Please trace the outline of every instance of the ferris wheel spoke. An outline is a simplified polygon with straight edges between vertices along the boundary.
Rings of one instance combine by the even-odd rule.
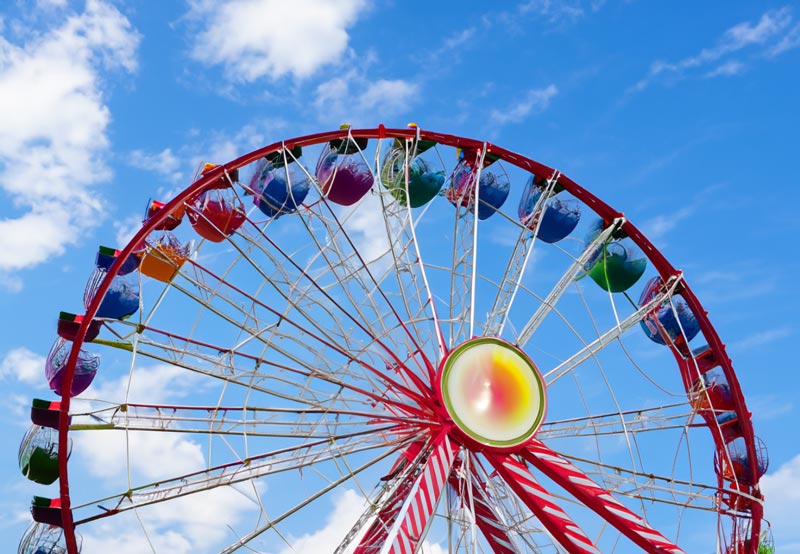
[[[671,278],[664,289],[622,321],[618,321],[616,325],[603,334],[544,375],[546,383],[549,386],[587,360],[595,355],[622,335],[632,327],[640,323],[653,309],[669,299],[680,282],[680,275]]]
[[[387,274],[393,274],[410,321],[422,346],[424,346],[425,337],[435,338],[439,356],[443,357],[447,351],[437,307],[437,301],[432,291],[421,251],[417,228],[432,204],[426,204],[415,217],[409,200],[411,196],[409,189],[410,183],[411,165],[418,153],[419,133],[415,139],[405,139],[399,146],[396,138],[393,150],[401,153],[403,190],[406,200],[405,204],[400,203],[389,190],[385,190],[379,196],[383,208],[386,231],[394,262],[393,266],[387,270]],[[417,328],[420,322],[432,322],[433,332]],[[376,158],[377,175],[383,176],[380,160]]]
[[[270,529],[277,530],[277,525],[298,512],[324,495],[357,477],[360,474],[395,453],[404,445],[400,444],[351,470],[352,471],[333,480],[314,494],[309,495],[303,500],[275,517],[266,517],[267,523],[257,528],[222,550],[219,554],[230,554],[242,548],[246,548],[249,543]]]
[[[341,345],[317,323],[313,324],[324,336],[319,336],[304,326],[259,300],[239,291],[244,296],[249,298],[253,305],[263,309],[277,318],[275,328],[282,322],[286,322],[302,333],[301,337],[294,337],[288,333],[281,336],[289,341],[295,341],[301,349],[307,350],[309,346],[301,339],[308,337],[345,359],[343,365],[347,363],[354,363],[370,372],[381,381],[395,390],[415,399],[419,402],[424,401],[418,392],[412,390],[389,377],[386,371],[380,370],[370,365],[361,357],[357,357],[352,353],[361,351],[364,347],[358,348],[352,345]],[[261,336],[268,328],[259,329],[248,326],[240,322],[208,303],[206,309],[232,324],[237,326],[270,349],[276,348],[275,341],[269,341]],[[366,348],[373,344],[391,357],[395,367],[401,370],[406,367],[379,339],[372,337]],[[173,287],[191,296],[190,292],[183,287],[173,283]],[[301,315],[309,322],[315,322],[313,317],[300,311]],[[209,270],[202,268],[205,273],[214,276]],[[223,281],[228,287],[235,288],[232,284]]]
[[[560,456],[574,463],[579,463],[587,468],[586,473],[603,482],[605,486],[617,496],[623,496],[638,501],[645,501],[651,504],[656,503],[681,507],[681,509],[716,512],[719,500],[719,489],[717,485],[681,479],[674,475],[662,475],[632,470],[628,468],[561,453]]]
[[[703,426],[703,423],[692,423],[695,413],[691,406],[686,402],[656,407],[594,415],[551,421],[543,423],[536,435],[540,440],[594,436],[680,429]]]
[[[282,400],[290,401],[300,405],[330,409],[337,404],[345,406],[359,405],[374,410],[378,404],[393,413],[425,417],[424,412],[413,404],[394,398],[387,390],[385,384],[381,386],[369,381],[365,384],[372,386],[370,390],[356,386],[353,376],[348,374],[340,376],[313,366],[306,366],[299,360],[298,367],[266,360],[239,352],[235,355],[253,363],[251,368],[244,368],[236,365],[227,354],[220,357],[205,356],[197,352],[189,353],[183,349],[170,348],[166,345],[140,340],[136,351],[139,355],[230,383]],[[166,356],[144,348],[152,345],[159,349],[180,354],[180,357]],[[305,377],[306,381],[280,376],[286,374]],[[119,348],[132,349],[131,345],[106,343]],[[315,381],[322,383],[318,394],[311,385]],[[261,366],[272,368],[274,372],[264,373]],[[330,389],[330,385],[336,386],[334,394]],[[351,396],[344,396],[343,391],[350,392]],[[191,358],[196,358],[199,362],[191,363]]]
[[[600,246],[607,241],[625,220],[619,218],[596,236],[586,247],[581,255],[573,262],[553,288],[537,310],[520,331],[515,342],[519,347],[524,347],[548,314],[554,309],[559,300],[567,290],[570,285],[584,268]]]
[[[423,420],[410,420],[405,417],[339,408],[334,406],[323,409],[250,406],[178,406],[126,403],[80,412],[71,413],[70,431],[104,430],[157,431],[196,434],[232,435],[286,438],[301,440],[329,438],[353,432],[360,428],[367,428],[374,432],[391,432],[399,424],[422,427],[431,423]]]
[[[539,440],[533,439],[522,455],[526,460],[585,505],[594,511],[646,552],[655,554],[663,553],[682,554],[682,550],[653,528],[641,517],[629,509],[607,491],[574,465],[550,449]]]
[[[414,554],[425,536],[455,460],[459,447],[451,442],[446,432],[440,432],[431,442],[413,468],[396,487],[393,493],[388,497],[378,513],[375,521],[354,551],[358,554],[377,552],[381,554]]]
[[[330,408],[337,403],[346,406],[354,405],[373,410],[379,405],[392,412],[424,417],[423,412],[414,405],[395,398],[384,384],[365,382],[371,389],[355,386],[359,379],[352,374],[340,374],[305,362],[287,353],[288,363],[279,363],[274,359],[267,361],[263,357],[250,355],[242,352],[227,353],[224,349],[189,339],[180,341],[209,349],[215,355],[187,350],[185,346],[167,345],[140,337],[135,350],[138,355],[243,387],[282,400],[287,400],[303,406]],[[133,343],[96,339],[95,343],[130,351],[134,350]],[[317,380],[324,391],[317,394],[310,385]],[[235,362],[238,357],[250,363],[250,367],[242,367]],[[290,375],[303,377],[306,381],[289,378]],[[264,366],[273,370],[267,373],[261,370]],[[334,395],[330,389],[330,385],[336,386]],[[344,395],[344,391],[352,393],[349,397]],[[261,385],[268,382],[271,386]]]
[[[263,335],[268,335],[282,323],[286,322],[304,335],[316,340],[324,346],[333,345],[338,351],[343,351],[349,346],[338,342],[347,332],[342,326],[338,337],[334,336],[330,328],[324,328],[315,324],[315,320],[298,311],[308,325],[299,322],[234,286],[200,265],[195,263],[194,267],[205,276],[218,280],[220,284],[238,294],[249,303],[251,309],[245,309],[233,299],[223,295],[216,295],[223,303],[226,310],[233,310],[234,314],[227,313],[219,306],[212,304],[204,298],[185,287],[173,281],[172,287],[203,306],[205,310],[237,328],[248,337],[247,341],[267,342]],[[207,286],[198,279],[193,278],[185,273],[180,273],[182,277],[197,290],[202,290]],[[269,314],[272,322],[268,324],[258,318],[256,314],[259,308]],[[309,329],[316,329],[320,334],[313,333]]]
[[[452,265],[447,269],[450,275],[449,302],[449,348],[474,335],[475,313],[474,314],[477,274],[478,234],[479,220],[477,212],[481,202],[480,193],[480,180],[487,148],[486,144],[475,153],[475,159],[466,161],[472,168],[467,178],[470,182],[459,191],[454,183],[451,201],[455,208],[453,234]]]
[[[473,515],[477,525],[493,552],[499,554],[520,554],[520,550],[514,543],[509,532],[510,525],[501,509],[493,501],[486,483],[476,473],[474,469],[470,469],[468,476],[461,468],[457,467],[450,474],[449,483],[460,499],[461,505]]]
[[[420,347],[424,352],[426,343],[435,337],[439,355],[444,356],[446,349],[434,296],[431,290],[425,266],[423,262],[416,230],[417,222],[429,208],[430,203],[422,209],[419,217],[415,218],[410,204],[403,205],[388,191],[382,191],[379,196],[384,215],[384,224],[392,258],[392,262],[379,282],[394,278],[399,296],[408,317],[407,322],[413,329]],[[403,171],[407,197],[410,166],[413,155],[409,150],[409,141],[405,141],[404,150]],[[420,328],[421,323],[432,325],[433,332],[426,328]],[[382,173],[379,169],[378,176]]]
[[[516,295],[521,285],[522,279],[532,255],[538,233],[547,205],[547,201],[552,195],[560,173],[555,170],[533,208],[526,224],[521,230],[511,254],[501,282],[483,328],[483,336],[501,337]]]
[[[570,553],[584,553],[599,554],[599,550],[580,528],[555,501],[554,497],[545,489],[541,486],[525,465],[513,456],[505,454],[491,454],[486,456],[509,488],[513,490],[523,502],[540,521],[556,542]]]
[[[393,262],[379,281],[394,279],[400,300],[408,316],[406,323],[413,331],[416,337],[416,344],[422,353],[427,351],[438,352],[439,356],[444,356],[446,351],[435,300],[430,290],[424,264],[420,258],[420,253],[414,229],[415,223],[409,206],[404,207],[392,199],[392,204],[383,204],[388,238]],[[434,376],[434,367],[429,364],[428,379]]]
[[[352,207],[340,216],[320,191],[321,197],[320,201],[299,211],[297,217],[315,246],[313,255],[307,269],[320,257],[325,261],[326,268],[334,278],[332,284],[346,296],[351,307],[344,312],[356,323],[360,322],[369,325],[371,321],[387,335],[386,321],[393,320],[392,326],[403,330],[405,338],[415,347],[407,349],[423,357],[421,369],[427,369],[430,365],[417,341],[424,335],[410,333],[403,319],[375,276],[371,266],[390,253],[391,238],[378,257],[369,252],[374,242],[362,248],[347,230],[348,223],[358,211]],[[374,183],[379,180],[357,142],[348,137],[348,142],[355,146]],[[302,165],[298,164],[308,179],[318,187],[317,179]],[[375,152],[375,167],[379,167],[380,141]],[[355,300],[353,293],[364,298],[367,302]],[[363,309],[371,309],[373,317],[368,317]],[[357,322],[350,313],[354,312],[359,316]],[[288,257],[290,264],[297,265],[292,257]],[[273,241],[269,241],[276,250],[281,251]],[[385,310],[380,309],[379,304],[385,304]],[[355,284],[354,290],[350,290],[350,284]],[[262,236],[264,231],[256,229]],[[381,196],[376,190],[372,193]],[[368,255],[373,259],[364,259]],[[302,276],[307,277],[308,270]]]
[[[376,317],[381,323],[383,330],[371,328],[370,320],[365,317],[350,293],[343,284],[344,278],[336,277],[336,288],[342,290],[352,305],[352,309],[348,309],[333,297],[331,292],[310,273],[310,269],[301,267],[293,257],[286,252],[268,236],[262,235],[262,241],[278,254],[279,258],[273,258],[273,262],[276,266],[287,265],[292,267],[298,272],[287,292],[278,286],[274,286],[275,290],[297,311],[311,324],[324,334],[324,325],[312,314],[303,309],[297,299],[290,297],[289,292],[302,290],[298,286],[301,281],[309,284],[301,298],[312,302],[312,308],[316,308],[336,322],[346,346],[353,348],[350,343],[356,335],[353,330],[358,330],[366,336],[370,343],[375,343],[382,351],[384,356],[390,359],[400,369],[400,373],[408,383],[407,387],[415,387],[422,394],[429,389],[420,378],[419,374],[413,371],[411,362],[418,367],[418,371],[423,375],[427,374],[431,366],[424,353],[416,344],[407,342],[414,339],[388,299],[389,311],[388,315],[379,313]],[[333,313],[334,309],[353,327],[346,328]],[[391,318],[396,322],[390,327],[386,327],[383,322],[385,318]],[[256,243],[256,247],[271,257],[264,245]],[[386,298],[385,293],[375,284],[379,294]],[[336,274],[329,263],[325,270]],[[396,335],[404,336],[403,340],[398,339]],[[407,354],[407,358],[401,359],[402,354]],[[353,312],[362,316],[355,318]],[[392,342],[391,346],[386,344],[386,340]],[[262,275],[268,280],[268,275]]]
[[[76,526],[127,511],[225,486],[231,485],[314,466],[322,463],[377,450],[384,450],[367,465],[373,465],[413,438],[403,435],[404,428],[398,427],[391,432],[370,430],[334,436],[243,458],[236,461],[214,466],[203,470],[162,480],[151,484],[135,487],[125,492],[75,506],[72,510],[82,512],[95,505],[103,509],[101,513],[74,520]],[[104,507],[99,503],[108,504],[112,507]],[[389,433],[397,438],[389,439]]]

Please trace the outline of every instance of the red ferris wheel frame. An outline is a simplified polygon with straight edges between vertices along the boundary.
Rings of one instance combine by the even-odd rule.
[[[68,554],[77,554],[78,550],[71,507],[67,462],[70,400],[69,393],[80,351],[90,325],[112,281],[126,259],[145,238],[188,200],[229,173],[277,151],[349,138],[424,140],[493,156],[536,175],[553,175],[554,169],[529,158],[487,142],[428,131],[412,126],[406,129],[391,129],[381,126],[370,129],[345,129],[309,135],[273,143],[206,172],[196,181],[177,195],[143,225],[133,238],[120,252],[87,308],[74,340],[64,371],[64,383],[58,425],[60,478],[59,493],[60,513]],[[580,471],[534,438],[522,455],[524,459],[604,517],[647,552],[682,552],[662,537],[654,537],[653,532],[637,515],[627,511],[597,485],[576,486],[569,478],[588,479]],[[751,419],[738,381],[723,344],[699,301],[687,283],[681,279],[677,292],[693,312],[709,347],[709,354],[701,359],[685,358],[676,348],[671,348],[676,359],[687,394],[691,394],[694,384],[701,373],[712,367],[720,367],[731,388],[733,409],[737,420],[736,436],[744,439],[751,475],[758,476],[758,453]],[[508,477],[507,481],[555,538],[571,552],[594,552],[591,542],[586,543],[569,520],[547,514],[542,508],[549,507],[546,494],[522,463],[508,454],[489,452],[487,458],[498,473]],[[621,230],[640,247],[665,282],[681,274],[630,221],[625,220],[623,215],[563,174],[559,175],[558,184],[597,213],[608,224],[623,217]],[[737,499],[734,506],[729,505],[732,516],[750,518],[747,554],[756,554],[763,513],[757,477],[749,484],[730,484],[731,495]],[[446,482],[448,472],[439,470],[453,466],[453,446],[445,432],[434,440],[434,454],[429,458],[425,470],[438,463],[441,467],[429,473],[439,475],[437,486],[441,488]],[[477,523],[496,552],[511,552],[504,537],[491,526],[492,511],[481,503],[478,491],[475,508]],[[423,512],[431,510],[420,495],[405,514],[407,521],[397,524],[408,525]],[[723,451],[731,436],[707,421],[718,451]],[[719,477],[719,488],[722,492],[726,486]],[[720,511],[727,510],[720,498]],[[395,551],[408,551],[400,544]]]

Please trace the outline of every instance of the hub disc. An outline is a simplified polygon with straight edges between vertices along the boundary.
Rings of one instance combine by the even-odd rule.
[[[466,341],[450,352],[441,366],[438,383],[442,402],[455,425],[469,438],[483,445],[506,449],[517,447],[531,438],[539,427],[544,417],[546,403],[544,381],[536,366],[520,349],[502,340],[493,338],[477,338]]]

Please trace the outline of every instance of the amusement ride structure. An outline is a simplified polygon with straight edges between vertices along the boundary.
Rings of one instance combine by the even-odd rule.
[[[57,492],[33,498],[33,523],[20,543],[19,554],[89,553],[92,539],[124,528],[154,552],[173,552],[161,535],[179,532],[187,506],[213,506],[220,545],[202,545],[200,551],[303,552],[309,536],[324,526],[333,503],[354,516],[328,546],[335,553],[493,552],[498,554],[615,552],[755,554],[773,551],[758,481],[767,469],[767,452],[755,433],[731,360],[687,280],[624,215],[556,169],[487,142],[431,132],[412,125],[404,129],[343,129],[276,142],[221,165],[206,164],[192,184],[166,201],[149,203],[143,225],[128,244],[99,248],[81,309],[61,312],[45,375],[57,398],[33,400],[31,428],[20,446],[20,468],[27,477]]]

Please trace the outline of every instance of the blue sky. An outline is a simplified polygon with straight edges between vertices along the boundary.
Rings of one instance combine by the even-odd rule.
[[[791,508],[800,504],[800,435],[793,424],[800,385],[795,356],[798,258],[800,184],[797,95],[800,78],[800,4],[782,2],[529,1],[488,9],[486,3],[343,0],[335,2],[206,1],[171,2],[42,0],[6,2],[0,10],[0,305],[5,322],[0,340],[0,381],[4,406],[0,436],[9,446],[0,461],[0,481],[7,492],[0,502],[0,548],[12,551],[26,524],[21,517],[35,488],[25,483],[16,466],[16,445],[25,431],[27,403],[32,396],[50,397],[42,372],[59,310],[76,311],[98,244],[119,245],[139,223],[148,197],[166,199],[189,184],[200,161],[226,161],[275,140],[336,128],[339,124],[403,126],[412,121],[427,129],[489,140],[557,168],[628,216],[685,274],[729,349],[759,434],[770,449],[770,469],[764,485],[779,552],[800,552],[800,535]]]

